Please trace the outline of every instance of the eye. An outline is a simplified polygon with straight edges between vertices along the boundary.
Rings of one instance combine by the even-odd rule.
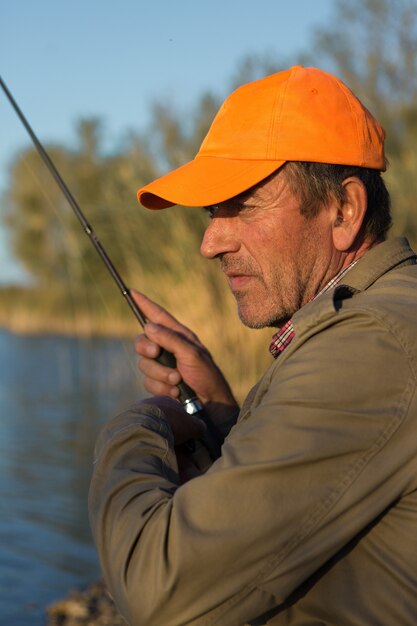
[[[219,205],[213,205],[205,207],[204,206],[204,210],[208,215],[211,220],[215,215],[216,213],[219,209]]]
[[[232,199],[232,200],[219,204],[215,204],[208,206],[202,208],[207,213],[208,213],[210,220],[217,216],[226,217],[233,217],[243,213],[249,213],[256,208],[254,205],[248,202],[237,200],[239,199]]]

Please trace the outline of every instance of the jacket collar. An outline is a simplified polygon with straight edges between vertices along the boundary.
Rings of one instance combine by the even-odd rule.
[[[387,240],[369,249],[343,278],[342,282],[333,290],[326,293],[304,306],[294,314],[292,319],[296,337],[308,328],[333,315],[338,302],[351,297],[356,293],[364,291],[382,276],[391,270],[402,265],[416,264],[416,254],[411,248],[406,238],[399,237]]]
[[[354,267],[347,273],[343,280],[343,284],[348,286],[356,291],[364,291],[383,275],[392,269],[400,265],[416,264],[416,254],[411,248],[406,237],[397,237],[385,241],[376,245],[367,251]]]

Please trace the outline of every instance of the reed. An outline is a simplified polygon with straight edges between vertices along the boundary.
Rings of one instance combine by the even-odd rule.
[[[147,258],[144,262],[131,228],[125,228],[118,232],[118,239],[123,236],[123,249],[127,262],[123,264],[128,268],[126,281],[129,286],[140,290],[163,305],[183,323],[193,329],[211,352],[215,360],[224,372],[239,400],[243,399],[247,392],[271,360],[268,350],[271,330],[257,331],[245,328],[238,319],[234,300],[217,264],[200,258],[198,247],[200,236],[190,230],[190,214],[184,210],[172,215],[172,226],[169,232],[169,242],[165,241],[155,254],[156,272]],[[109,277],[100,282],[94,281],[94,268],[89,268],[90,284],[79,283],[69,272],[67,279],[59,284],[0,290],[0,325],[16,333],[51,333],[86,337],[99,336],[134,338],[141,330],[133,315]],[[166,217],[155,216],[153,235],[166,227]]]

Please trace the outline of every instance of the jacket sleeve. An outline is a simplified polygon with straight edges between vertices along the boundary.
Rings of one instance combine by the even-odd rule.
[[[90,514],[92,528],[107,583],[120,610],[132,626],[154,626],[207,625],[241,626],[284,602],[288,595],[327,561],[409,487],[409,461],[416,458],[415,426],[409,414],[416,382],[406,354],[394,332],[372,316],[358,313],[339,317],[338,323],[320,327],[298,343],[271,368],[262,387],[224,443],[221,456],[204,475],[179,486],[171,432],[161,413],[151,407],[124,413],[106,428],[99,439],[90,493]]]

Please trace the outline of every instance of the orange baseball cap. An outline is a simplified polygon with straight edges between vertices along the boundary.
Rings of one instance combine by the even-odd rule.
[[[225,201],[252,187],[288,161],[307,161],[360,166],[383,171],[386,166],[384,152],[384,130],[346,85],[334,76],[319,69],[296,66],[289,69],[241,86],[226,99],[216,116],[196,156],[193,160],[139,189],[138,198],[141,204],[150,209],[161,209],[178,204],[186,206],[207,206]]]

